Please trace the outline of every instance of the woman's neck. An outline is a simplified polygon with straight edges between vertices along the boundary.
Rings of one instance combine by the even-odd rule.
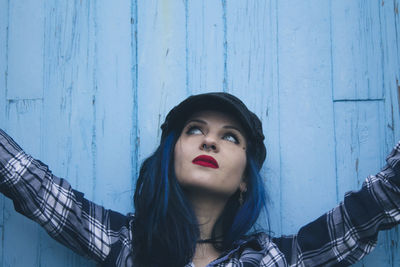
[[[199,224],[200,240],[205,240],[213,238],[213,231],[215,224],[222,212],[226,204],[228,199],[220,196],[204,192],[195,191],[191,193],[186,192],[187,197],[191,203]],[[192,261],[196,267],[202,267],[207,265],[211,262],[219,257],[220,253],[214,246],[212,243],[203,243],[199,242],[196,246],[196,249]],[[219,237],[221,232],[217,228],[215,234],[218,241],[218,235]]]
[[[228,199],[217,196],[211,194],[201,193],[192,194],[188,194],[188,198],[191,203],[198,221],[199,225],[200,235],[200,239],[204,240],[212,238],[212,232],[215,224],[217,220],[221,214]],[[218,228],[217,230],[217,237],[218,235]]]

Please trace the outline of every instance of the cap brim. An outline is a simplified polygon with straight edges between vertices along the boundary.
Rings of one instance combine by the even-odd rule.
[[[207,94],[203,94],[201,95],[197,95],[190,97],[181,103],[172,110],[168,115],[170,116],[167,121],[168,121],[168,128],[169,130],[173,129],[180,130],[182,129],[186,121],[195,113],[200,111],[209,110],[213,110],[222,112],[227,113],[233,116],[241,125],[245,129],[245,133],[251,130],[249,123],[242,113],[238,106],[228,99],[219,95]]]

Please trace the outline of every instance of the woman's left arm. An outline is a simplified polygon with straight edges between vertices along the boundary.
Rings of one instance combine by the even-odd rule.
[[[355,263],[375,248],[379,231],[391,228],[400,223],[400,141],[386,159],[387,165],[377,174],[366,178],[361,190],[347,193],[343,201],[338,206],[314,221],[302,227],[296,235],[288,237],[282,237],[273,239],[284,255],[290,266],[329,266],[333,265],[346,266]]]

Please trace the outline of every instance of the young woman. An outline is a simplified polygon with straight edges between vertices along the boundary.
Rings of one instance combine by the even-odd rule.
[[[374,248],[378,231],[396,225],[400,220],[400,145],[398,144],[387,159],[387,164],[379,174],[368,177],[361,190],[348,194],[340,205],[304,227],[294,236],[273,238],[262,232],[248,234],[265,205],[265,192],[259,171],[266,157],[261,121],[238,98],[226,93],[209,93],[189,97],[169,112],[163,125],[160,145],[153,154],[144,161],[141,167],[134,198],[135,214],[123,215],[111,210],[107,210],[85,199],[81,193],[72,189],[68,182],[53,175],[43,163],[27,155],[7,134],[0,130],[0,190],[14,201],[16,210],[41,224],[52,237],[79,253],[94,259],[104,266],[310,266],[347,266],[362,258]]]

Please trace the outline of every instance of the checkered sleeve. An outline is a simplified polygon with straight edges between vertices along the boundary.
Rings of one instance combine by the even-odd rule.
[[[347,193],[343,201],[338,206],[311,223],[301,228],[297,235],[277,238],[274,240],[285,257],[290,266],[348,266],[356,262],[374,249],[376,245],[378,232],[392,227],[400,223],[400,141],[387,158],[387,165],[376,175],[368,177],[364,182],[361,190]]]
[[[15,210],[37,222],[55,239],[77,252],[100,262],[105,260],[111,250],[111,233],[109,223],[110,212],[102,207],[84,199],[83,194],[72,189],[68,182],[53,175],[46,165],[26,154],[5,132],[0,129],[0,191],[5,195],[13,200]]]

